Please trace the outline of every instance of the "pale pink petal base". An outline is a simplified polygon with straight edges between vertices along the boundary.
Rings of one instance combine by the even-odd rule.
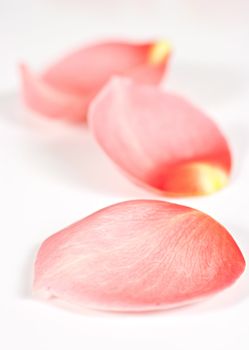
[[[54,235],[47,239],[42,245],[37,256],[35,267],[34,294],[44,299],[61,301],[79,308],[88,308],[123,312],[138,311],[161,310],[194,302],[220,291],[229,286],[238,278],[245,268],[245,261],[237,245],[226,229],[210,217],[194,209],[165,202],[148,200],[137,200],[117,204],[99,211]]]
[[[154,86],[138,85],[127,79],[116,77],[109,82],[92,102],[89,111],[89,124],[96,139],[102,148],[113,161],[136,182],[159,191],[164,194],[175,196],[183,196],[209,194],[218,190],[227,184],[231,167],[231,154],[226,140],[214,122],[197,108],[183,98],[174,94],[165,92]]]
[[[22,81],[22,90],[23,98],[27,105],[32,109],[37,112],[41,114],[48,115],[53,118],[56,119],[68,120],[76,122],[81,122],[85,118],[86,110],[88,102],[86,97],[68,93],[58,90],[45,82],[41,77],[37,76],[30,71],[27,66],[21,64],[20,69]]]

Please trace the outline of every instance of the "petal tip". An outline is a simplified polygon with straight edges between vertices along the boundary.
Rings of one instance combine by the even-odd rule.
[[[42,271],[35,271],[35,274],[32,286],[31,293],[34,298],[42,300],[51,300],[56,298],[56,296],[53,290],[50,286],[48,282],[47,284],[46,277],[40,272]]]
[[[24,63],[22,62],[18,64],[18,67],[17,67],[21,75],[27,70],[27,65]]]
[[[159,176],[159,182],[153,182],[157,180],[156,176],[151,178],[154,185],[162,190],[162,192],[169,196],[177,197],[182,196],[186,197],[193,196],[210,195],[220,190],[228,184],[229,178],[229,172],[224,168],[220,166],[203,162],[191,162],[186,164],[175,167],[169,170],[167,174],[163,175],[161,184]]]
[[[220,190],[228,184],[228,175],[225,170],[224,170],[219,167],[207,164],[201,163],[197,164],[195,164],[195,166],[198,178],[199,178],[201,190],[202,194],[211,194],[215,192]]]
[[[163,40],[155,43],[151,46],[149,51],[148,60],[150,64],[155,64],[155,65],[163,63],[167,56],[171,53],[172,49],[172,47],[169,41]]]
[[[37,288],[35,285],[33,285],[32,290],[32,296],[37,299],[49,300],[51,298],[51,294],[50,294],[49,290],[45,290]]]

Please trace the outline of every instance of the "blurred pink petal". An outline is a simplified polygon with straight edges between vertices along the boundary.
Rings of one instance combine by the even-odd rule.
[[[179,96],[161,91],[158,87],[135,84],[128,79],[116,77],[108,83],[92,102],[89,111],[89,122],[92,130],[99,144],[110,158],[137,183],[157,190],[168,195],[181,196],[209,194],[225,186],[228,181],[231,165],[231,155],[227,142],[215,123],[199,110],[186,100]]]
[[[22,77],[23,97],[30,108],[38,112],[56,119],[62,119],[67,120],[69,119],[76,122],[84,119],[86,111],[86,107],[88,102],[86,98],[75,94],[64,92],[57,89],[52,86],[45,81],[40,77],[34,74],[29,70],[27,66],[23,65],[20,68]]]
[[[210,217],[194,209],[166,202],[147,200],[136,200],[117,204],[101,210],[50,237],[42,244],[37,257],[35,267],[34,293],[39,297],[55,301],[59,300],[80,308],[87,307],[97,309],[117,311],[144,311],[168,308],[196,301],[220,291],[229,286],[241,275],[245,267],[245,262],[241,252],[235,242],[226,229]]]
[[[165,72],[170,52],[169,44],[166,42],[160,42],[156,43],[148,43],[139,45],[124,43],[106,43],[83,48],[67,56],[49,68],[42,74],[32,74],[24,64],[21,68],[21,75],[23,95],[24,99],[29,107],[38,112],[52,118],[81,122],[85,121],[88,105],[90,101],[103,86],[113,75],[117,74],[130,77],[138,82],[152,84],[159,84]]]

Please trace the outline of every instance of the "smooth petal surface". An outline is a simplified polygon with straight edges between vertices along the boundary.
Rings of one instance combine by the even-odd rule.
[[[85,120],[89,102],[112,76],[116,74],[129,77],[138,82],[153,84],[158,84],[161,80],[164,74],[170,53],[170,48],[168,42],[157,42],[138,45],[125,43],[106,43],[83,48],[67,56],[47,69],[43,74],[38,75],[32,74],[26,66],[21,66],[21,75],[23,95],[27,105],[34,110],[50,117],[60,119],[65,119],[75,122],[81,122]]]
[[[128,79],[115,77],[109,82],[92,102],[89,111],[89,122],[94,135],[100,145],[107,154],[119,167],[133,178],[136,182],[155,189],[168,195],[181,196],[208,194],[220,189],[227,183],[231,167],[231,154],[225,138],[212,120],[186,100],[179,96],[161,91],[158,87],[135,84]]]
[[[56,119],[70,120],[71,121],[76,122],[84,120],[88,103],[89,101],[86,96],[81,96],[76,94],[64,92],[60,90],[55,88],[51,85],[46,82],[40,77],[31,72],[27,66],[23,65],[20,68],[22,83],[22,90],[23,98],[25,102],[29,107],[35,111],[53,118]]]
[[[230,285],[238,278],[245,268],[245,261],[237,245],[226,229],[210,217],[196,210],[187,207],[161,201],[145,200],[138,200],[120,203],[103,209],[50,237],[43,243],[38,253],[35,265],[34,293],[39,297],[51,300],[59,300],[78,307],[118,311],[143,311],[161,309],[177,306],[195,301],[217,292]]]

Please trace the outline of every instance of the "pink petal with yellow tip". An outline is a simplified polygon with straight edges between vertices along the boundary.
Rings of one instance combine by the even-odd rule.
[[[157,190],[167,195],[184,196],[208,194],[220,189],[227,183],[231,167],[231,154],[226,140],[214,122],[202,112],[180,96],[161,91],[158,87],[135,84],[128,79],[117,77],[107,84],[100,93],[92,102],[89,111],[89,122],[93,133],[99,144],[111,159],[125,172],[138,183]]]
[[[34,294],[39,297],[54,301],[58,301],[81,309],[86,307],[96,309],[116,311],[144,311],[165,309],[194,302],[220,291],[234,283],[244,270],[245,262],[241,252],[236,243],[226,229],[210,217],[196,210],[187,207],[160,201],[142,200],[119,203],[101,210],[48,238],[41,246],[35,263]]]
[[[81,122],[85,121],[87,112],[88,105],[91,100],[111,77],[116,74],[129,77],[138,82],[150,84],[159,84],[165,72],[170,52],[170,48],[168,42],[160,42],[156,43],[148,43],[139,45],[124,43],[106,43],[83,48],[67,56],[49,68],[42,74],[32,74],[26,66],[21,66],[21,76],[23,95],[27,105],[34,110],[38,112],[53,118]]]

